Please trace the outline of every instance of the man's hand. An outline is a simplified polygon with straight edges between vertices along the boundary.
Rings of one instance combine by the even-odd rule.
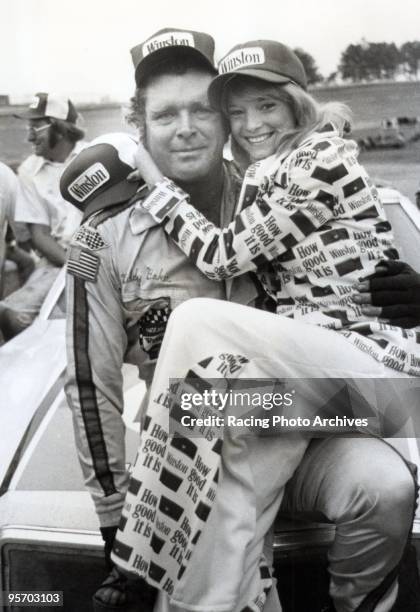
[[[370,316],[377,316],[383,321],[404,328],[409,328],[420,325],[420,275],[407,264],[400,261],[387,260],[379,262],[374,275],[357,286],[360,295],[355,295],[353,299],[357,304],[361,304],[363,314]]]
[[[26,281],[33,271],[35,267],[35,262],[31,255],[27,251],[20,248],[15,244],[11,243],[7,245],[6,254],[6,258],[14,262],[18,267],[19,277],[22,284]]]
[[[66,261],[66,252],[51,234],[50,228],[48,226],[40,224],[31,224],[31,233],[33,245],[49,262],[58,267],[60,267],[64,265]]]
[[[112,570],[113,565],[110,556],[118,528],[118,525],[114,526],[102,527],[100,529],[102,537],[104,541],[104,549],[105,561],[108,571]]]

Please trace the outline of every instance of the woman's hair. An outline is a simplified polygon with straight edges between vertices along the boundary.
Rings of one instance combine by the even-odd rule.
[[[279,152],[295,149],[308,136],[328,123],[332,123],[342,136],[351,131],[352,115],[350,108],[345,104],[338,102],[331,102],[324,104],[318,103],[310,94],[294,83],[280,84],[271,83],[249,76],[238,75],[227,83],[223,91],[221,105],[223,112],[228,115],[227,105],[229,94],[234,93],[241,96],[249,87],[264,88],[264,91],[274,98],[287,104],[291,111],[295,120],[295,127],[288,130],[282,135],[278,149]]]

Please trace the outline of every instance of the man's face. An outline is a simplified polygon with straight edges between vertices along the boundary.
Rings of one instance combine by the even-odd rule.
[[[212,79],[211,75],[194,70],[191,70],[182,75],[162,75],[151,82],[147,87],[145,107],[146,130],[145,143],[154,160],[164,175],[183,182],[193,182],[207,177],[220,165],[226,136],[223,126],[221,114],[213,111],[208,102],[207,91],[209,84]]]
[[[52,145],[50,136],[51,126],[48,119],[30,119],[28,125],[28,136],[27,140],[32,143],[33,148],[35,155],[41,156],[45,158],[49,159],[51,155]]]

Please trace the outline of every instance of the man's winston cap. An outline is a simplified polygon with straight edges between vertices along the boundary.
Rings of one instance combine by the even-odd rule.
[[[81,151],[77,156],[67,167],[61,176],[60,189],[62,197],[83,212],[85,216],[103,208],[129,200],[137,191],[140,183],[125,180],[130,172],[136,169],[135,155],[137,148],[137,142],[127,133],[110,133],[92,140],[89,146]]]
[[[41,92],[36,93],[27,110],[20,114],[15,114],[16,117],[23,119],[35,119],[50,118],[63,120],[75,124],[79,116],[73,103],[67,98],[53,94]]]
[[[219,63],[218,68],[219,75],[211,82],[209,89],[209,99],[214,108],[220,109],[223,91],[226,84],[238,75],[245,75],[257,78],[270,83],[281,84],[292,82],[306,90],[307,86],[307,78],[302,62],[290,48],[279,42],[268,40],[256,40],[234,46]]]
[[[163,64],[168,58],[176,58],[182,61],[183,58],[194,56],[202,61],[205,66],[216,72],[214,64],[214,50],[215,46],[214,39],[209,35],[205,33],[188,30],[182,30],[174,28],[164,28],[155,33],[145,41],[132,48],[131,51],[132,58],[135,69],[135,79],[137,85],[141,85],[145,78],[151,75],[157,66]]]

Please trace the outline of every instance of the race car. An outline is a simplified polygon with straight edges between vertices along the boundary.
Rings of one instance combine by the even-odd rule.
[[[0,429],[2,442],[0,446],[0,591],[3,595],[2,610],[17,612],[28,606],[13,594],[31,591],[31,606],[38,610],[35,598],[43,591],[53,602],[58,601],[65,612],[90,610],[90,598],[106,575],[103,557],[103,545],[92,501],[84,486],[75,446],[70,412],[64,395],[63,384],[66,364],[65,337],[64,270],[62,270],[51,289],[36,320],[29,328],[0,348]],[[321,607],[327,595],[326,551],[334,536],[334,526],[324,523],[310,523],[279,515],[275,527],[274,550],[275,565],[285,612],[307,612]],[[401,257],[420,271],[420,212],[409,200],[394,189],[381,189],[380,194],[401,247]],[[133,366],[124,365],[124,417],[126,428],[127,470],[135,457],[140,431],[139,408],[146,389]],[[419,439],[413,438],[396,438],[391,440],[405,456],[420,467]],[[420,554],[420,512],[414,519],[413,541]],[[400,602],[400,611],[409,612],[407,599]],[[408,597],[403,588],[401,597]]]

